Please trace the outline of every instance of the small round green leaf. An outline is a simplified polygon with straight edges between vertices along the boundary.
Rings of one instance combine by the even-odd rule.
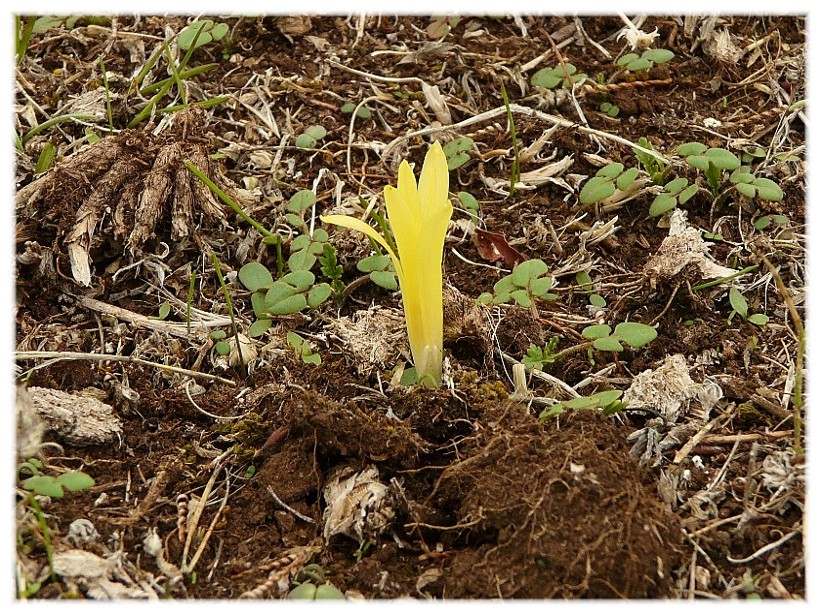
[[[755,178],[753,174],[749,172],[748,167],[742,166],[740,168],[732,172],[729,178],[731,183],[735,184],[740,183],[752,183]]]
[[[160,320],[165,320],[170,313],[171,307],[169,302],[166,300],[161,303],[158,312],[158,316]]]
[[[530,285],[530,289],[533,295],[541,298],[545,298],[548,295],[553,283],[553,277],[543,277],[538,279],[533,280]]]
[[[357,263],[357,269],[364,273],[369,273],[375,271],[385,271],[391,266],[391,256],[380,254],[375,254],[364,258]]]
[[[686,186],[688,182],[686,178],[677,178],[667,183],[664,187],[664,191],[672,195],[676,195],[682,191]]]
[[[686,162],[690,165],[704,172],[708,171],[709,167],[710,160],[707,156],[703,155],[691,155],[686,158]]]
[[[587,271],[578,271],[575,276],[576,282],[580,287],[579,289],[584,292],[588,292],[592,290],[591,283],[592,285],[592,279]]]
[[[727,170],[733,170],[739,168],[741,164],[740,160],[731,152],[722,148],[710,148],[704,153],[709,159],[718,169]]]
[[[751,323],[762,327],[766,325],[769,319],[766,315],[762,314],[753,314],[748,317],[748,321]]]
[[[596,400],[596,406],[601,407],[606,407],[621,397],[624,391],[616,390],[607,390],[590,395],[591,398]]]
[[[267,291],[264,298],[265,308],[265,314],[270,312],[271,307],[292,296],[297,292],[295,288],[281,281],[277,281]]]
[[[531,259],[521,263],[515,267],[512,273],[512,280],[515,285],[523,288],[528,286],[531,281],[546,273],[548,269],[547,265],[540,259]]]
[[[304,309],[308,306],[306,298],[304,294],[296,294],[286,298],[269,307],[268,308],[268,312],[274,316],[295,314]]]
[[[658,194],[649,209],[649,216],[658,216],[676,207],[677,201],[675,197],[665,193]]]
[[[228,33],[229,29],[228,24],[224,23],[217,23],[211,31],[211,35],[214,41],[218,41],[222,39]]]
[[[615,186],[611,179],[603,177],[591,177],[586,183],[581,190],[579,197],[581,204],[588,205],[603,201],[611,196],[615,193]]]
[[[95,480],[86,473],[78,471],[69,471],[57,476],[56,481],[66,489],[71,492],[75,492],[95,486]]]
[[[688,142],[677,147],[676,151],[679,155],[688,157],[694,155],[699,155],[703,153],[707,150],[707,146],[701,143],[697,142]]]
[[[447,159],[448,170],[452,171],[458,169],[470,160],[470,155],[465,152],[458,152],[453,155]]]
[[[266,318],[262,318],[255,321],[251,324],[248,330],[248,336],[252,338],[258,337],[265,333],[272,325],[272,321]]]
[[[225,341],[219,341],[214,346],[215,350],[219,355],[224,356],[228,355],[231,350],[231,346],[229,342]]]
[[[739,193],[749,198],[754,198],[756,194],[757,190],[754,186],[747,183],[738,183],[735,187]]]
[[[310,136],[317,140],[319,140],[325,137],[327,133],[326,129],[321,125],[311,125],[305,130],[305,134]]]
[[[772,217],[768,215],[762,217],[755,221],[754,226],[757,230],[762,230],[768,227],[772,224]]]
[[[265,288],[270,287],[273,283],[273,279],[271,274],[265,266],[258,262],[249,262],[240,269],[238,276],[241,283],[249,290],[253,292],[261,288]]]
[[[598,294],[591,294],[589,297],[589,302],[592,306],[600,308],[605,308],[607,304],[606,300],[602,296]]]
[[[526,289],[519,289],[521,290],[516,290],[510,293],[511,298],[512,298],[521,306],[525,308],[530,308],[532,301]]]
[[[307,270],[298,270],[287,274],[282,277],[281,281],[293,287],[296,292],[301,292],[311,287],[315,281],[315,275],[311,272]]]
[[[336,587],[330,584],[324,584],[317,587],[315,595],[315,600],[334,599],[345,599],[345,595]]]
[[[596,174],[597,177],[604,177],[612,179],[618,176],[624,172],[624,164],[615,162],[607,165],[600,169]]]
[[[468,137],[457,137],[443,146],[443,151],[446,157],[449,157],[456,153],[471,150],[474,146],[474,140]]]
[[[369,273],[369,278],[377,285],[390,291],[394,291],[398,290],[398,282],[395,273],[391,271],[373,271]]]
[[[223,330],[218,329],[213,331],[212,331],[210,335],[211,338],[216,341],[224,339],[226,336],[226,332]]]
[[[588,326],[582,330],[582,336],[587,339],[593,340],[609,336],[612,331],[610,326],[603,324],[594,325]]]
[[[657,330],[650,326],[641,323],[633,322],[624,322],[617,325],[613,334],[634,348],[639,348],[649,343],[657,337]]]
[[[766,178],[758,178],[753,181],[753,185],[757,187],[757,197],[766,201],[782,201],[784,196],[784,195],[780,187],[773,181]]]
[[[694,184],[688,187],[681,192],[678,196],[678,200],[679,204],[684,204],[692,198],[698,191],[698,185]]]
[[[316,195],[310,190],[303,189],[299,191],[291,197],[287,206],[288,210],[294,213],[302,213],[305,211],[316,202]]]
[[[619,58],[616,64],[619,66],[625,66],[639,58],[638,54],[632,53],[628,53]]]
[[[479,305],[488,306],[492,303],[493,295],[488,292],[484,292],[478,296],[476,300]]]
[[[619,190],[624,191],[636,180],[639,173],[638,168],[630,168],[618,177],[616,181],[616,185]]]
[[[604,337],[593,340],[593,347],[600,351],[607,351],[618,352],[623,351],[623,347],[617,338],[613,337]]]
[[[287,598],[297,600],[313,600],[316,598],[317,588],[315,585],[309,582],[305,582],[297,586],[289,592]]]
[[[266,291],[256,291],[251,296],[251,302],[252,308],[254,313],[257,318],[264,318],[266,314],[265,297]]]
[[[633,61],[626,65],[626,69],[631,72],[636,72],[642,70],[647,70],[652,68],[653,64],[651,61],[645,58],[640,58]]]
[[[538,71],[532,75],[530,82],[533,87],[539,87],[547,89],[552,89],[557,87],[562,81],[562,76],[556,75],[553,70],[555,69],[545,68]]]
[[[659,65],[667,62],[674,58],[674,53],[666,49],[647,49],[642,53],[642,57]]]
[[[317,139],[307,133],[303,133],[298,136],[295,142],[295,146],[299,148],[306,149],[312,149],[316,147],[317,143]]]
[[[353,103],[350,102],[346,103],[340,107],[340,111],[345,114],[352,114],[356,107],[357,106]]]
[[[58,483],[54,477],[43,475],[38,475],[29,478],[22,483],[23,488],[41,496],[48,496],[54,498],[60,498],[64,495],[63,487]]]
[[[330,285],[326,283],[322,283],[313,287],[309,292],[307,298],[308,306],[313,309],[317,308],[322,303],[330,297],[332,293],[332,289]]]
[[[296,272],[308,272],[316,262],[316,256],[312,253],[310,249],[302,249],[291,254],[288,259],[288,266],[291,271]]]
[[[467,192],[462,191],[457,194],[459,200],[465,209],[472,211],[479,212],[480,206],[476,198]]]

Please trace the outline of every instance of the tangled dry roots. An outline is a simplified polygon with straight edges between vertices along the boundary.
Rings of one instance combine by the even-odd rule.
[[[208,140],[205,135],[205,115],[202,109],[194,107],[179,113],[173,126],[157,137],[147,129],[130,129],[100,140],[74,154],[19,191],[15,200],[19,218],[57,223],[59,236],[68,253],[73,277],[81,285],[90,286],[92,276],[92,252],[113,235],[115,245],[132,259],[140,254],[150,239],[169,240],[162,235],[161,221],[170,220],[170,240],[177,242],[191,238],[200,243],[195,229],[203,222],[225,222],[225,209],[208,187],[193,175],[183,163],[187,159],[241,205],[247,200],[246,193],[229,180],[209,157]]]

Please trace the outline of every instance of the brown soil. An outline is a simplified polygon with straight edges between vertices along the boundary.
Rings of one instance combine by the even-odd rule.
[[[170,32],[179,33],[191,19],[153,16],[58,23],[35,33],[18,67],[16,129],[21,137],[48,118],[75,112],[95,115],[92,122],[64,121],[26,139],[17,154],[17,348],[22,384],[91,396],[113,407],[115,426],[84,439],[23,397],[18,402],[18,460],[38,456],[48,476],[79,469],[95,479],[94,487],[34,503],[19,479],[17,493],[17,583],[20,597],[280,598],[306,580],[329,583],[352,598],[805,598],[803,444],[795,378],[803,373],[798,343],[804,291],[804,116],[789,106],[804,98],[805,22],[797,17],[649,18],[639,28],[660,33],[653,46],[674,51],[674,59],[645,73],[625,73],[614,62],[626,49],[616,17],[461,18],[442,39],[428,36],[429,17],[212,18],[231,27],[226,39],[196,49],[187,66],[215,65],[185,82],[188,103],[226,96],[216,107],[178,110],[126,127],[154,93],[137,94],[131,81]],[[446,386],[436,389],[394,385],[394,369],[407,353],[398,296],[362,279],[315,310],[281,318],[253,343],[256,356],[247,366],[216,354],[212,329],[233,333],[211,254],[217,256],[241,331],[255,321],[249,293],[234,275],[246,262],[259,261],[276,274],[277,250],[188,171],[190,160],[256,222],[283,235],[285,259],[290,254],[286,203],[300,189],[314,189],[318,201],[305,220],[319,228],[318,214],[380,198],[402,158],[420,165],[431,139],[473,138],[471,160],[450,174],[452,196],[463,190],[479,199],[482,228],[500,234],[526,258],[541,258],[557,278],[557,301],[486,309],[474,302],[509,270],[482,258],[458,209],[444,250]],[[668,159],[683,142],[764,153],[752,162],[756,175],[776,180],[785,194],[781,202],[742,199],[733,189],[715,200],[692,167],[677,163],[674,172],[705,187],[685,205],[688,225],[715,235],[708,256],[723,268],[759,267],[737,280],[752,314],[766,313],[770,323],[759,327],[731,313],[726,283],[698,289],[706,279],[693,265],[668,278],[646,274],[645,265],[661,248],[669,230],[646,212],[655,195],[646,186],[627,204],[582,207],[577,192],[608,161],[638,166],[631,145],[643,136]],[[608,418],[599,411],[571,410],[545,421],[538,414],[577,385],[580,393],[630,388],[636,376],[682,354],[695,386],[718,385],[723,395],[712,407],[702,396],[687,401],[675,419],[634,404]],[[626,321],[656,324],[658,338],[643,348],[621,352],[578,351],[530,376],[524,397],[513,395],[511,363],[558,336],[557,351],[581,343],[584,326]],[[502,81],[513,103],[539,112],[513,114],[523,174],[572,156],[566,169],[507,195],[514,158],[500,87]],[[565,90],[539,92],[529,84],[533,72],[563,60],[606,86],[577,89],[577,107]],[[347,285],[362,278],[355,265],[370,249],[358,235],[328,228]],[[319,367],[304,363],[283,340],[288,331],[298,331],[322,358]],[[104,561],[106,572],[67,571],[65,561],[80,550]],[[418,80],[438,87],[455,128],[446,130]],[[574,276],[587,270],[607,307],[594,309]],[[311,124],[327,130],[314,149],[296,148],[293,141]],[[339,107],[367,99],[371,116],[354,120]],[[49,143],[57,152],[50,170],[35,177],[37,160]],[[617,216],[615,232],[597,242],[588,230]],[[99,56],[105,61],[114,133],[110,134]],[[170,76],[164,55],[140,87]],[[566,119],[531,157],[523,155],[556,121]],[[191,272],[196,276],[191,329],[185,323]],[[755,229],[755,220],[782,213],[788,223]],[[112,354],[141,360],[99,361],[77,353]],[[183,104],[175,84],[159,107]],[[78,538],[76,520],[90,520],[94,532]],[[352,326],[369,318],[373,327],[352,337]],[[600,111],[604,101],[619,105],[617,118]],[[155,318],[166,299],[172,307],[167,319]],[[332,536],[330,517],[348,523]]]

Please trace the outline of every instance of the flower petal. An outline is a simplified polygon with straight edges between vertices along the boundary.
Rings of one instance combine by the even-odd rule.
[[[418,185],[418,198],[420,203],[422,219],[428,215],[448,201],[449,179],[446,157],[440,144],[437,140],[430,148],[425,158]]]

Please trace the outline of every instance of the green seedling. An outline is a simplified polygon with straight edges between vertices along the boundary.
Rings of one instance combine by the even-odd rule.
[[[302,337],[293,331],[287,333],[286,338],[288,345],[292,348],[305,364],[310,364],[318,367],[321,363],[321,358],[319,354],[314,352],[309,343]]]
[[[687,164],[702,171],[708,183],[714,194],[718,194],[722,181],[722,171],[727,170],[733,171],[741,167],[741,162],[734,154],[723,148],[709,148],[704,144],[697,142],[691,142],[680,145],[676,149],[677,153],[685,157]]]
[[[467,192],[461,191],[457,195],[459,201],[464,209],[468,214],[471,220],[475,225],[479,225],[481,218],[481,212],[480,205],[476,198]]]
[[[390,291],[398,291],[398,282],[390,256],[383,254],[375,254],[360,260],[357,264],[357,269],[363,273],[367,273],[371,281],[377,285]]]
[[[555,280],[550,276],[545,276],[549,267],[541,260],[533,259],[522,262],[513,269],[512,273],[499,280],[493,287],[493,293],[486,292],[481,294],[477,300],[480,305],[494,305],[507,304],[514,302],[523,307],[531,309],[534,317],[538,317],[535,301],[536,298],[548,301],[558,300],[558,295],[549,292]]]
[[[650,177],[653,183],[660,185],[667,173],[667,168],[664,163],[659,160],[655,157],[636,148],[632,148],[637,160]],[[640,137],[637,144],[643,148],[649,150],[654,150],[652,144],[644,137]]]
[[[313,149],[317,147],[318,142],[326,136],[327,132],[323,126],[319,125],[311,125],[303,133],[298,136],[295,143],[296,147],[307,149]]]
[[[657,65],[663,64],[674,58],[674,53],[665,49],[646,49],[640,56],[635,53],[628,53],[621,57],[615,64],[622,67],[629,72],[647,71]]]
[[[47,142],[43,148],[38,158],[35,168],[34,174],[37,175],[44,173],[52,166],[57,153],[57,149],[51,142]]]
[[[616,189],[622,192],[629,191],[633,184],[637,180],[639,172],[637,168],[625,169],[622,163],[612,163],[600,169],[592,178],[586,182],[580,192],[579,199],[582,205],[589,205],[601,202],[611,197],[616,193]]]
[[[583,73],[577,73],[577,69],[573,64],[565,63],[563,67],[559,64],[554,67],[541,69],[532,75],[530,82],[533,87],[539,87],[547,89],[554,89],[560,86],[567,89],[571,88],[573,84],[581,82],[588,77]],[[567,78],[568,74],[571,82]]]
[[[309,270],[298,270],[284,275],[281,279],[274,281],[270,271],[259,262],[249,262],[241,268],[238,275],[241,283],[252,292],[251,303],[257,319],[249,329],[248,335],[254,337],[261,335],[271,326],[273,317],[296,314],[308,308],[315,309],[331,296],[333,289],[326,283],[315,284],[315,276]]]
[[[327,243],[329,239],[327,232],[321,228],[316,228],[312,237],[307,234],[303,234],[296,237],[290,244],[290,255],[288,259],[288,267],[292,272],[301,271],[309,271],[317,261],[317,257],[324,252],[324,247]]]
[[[614,118],[618,116],[620,112],[620,108],[615,104],[605,101],[600,104],[599,108],[602,113],[604,113],[610,117]]]
[[[448,170],[451,171],[461,167],[470,160],[470,156],[467,152],[474,147],[474,140],[468,137],[459,137],[452,140],[442,147],[447,161]]]
[[[237,350],[241,364],[247,364],[243,355],[242,344],[239,340],[239,332],[231,298],[221,270],[221,265],[217,257],[215,252],[211,252],[211,258],[215,273],[223,294],[230,319],[234,338],[237,342]],[[225,346],[220,346],[223,350]],[[222,356],[222,353],[217,350]]]
[[[287,598],[294,600],[308,600],[345,599],[345,595],[336,587],[329,583],[322,584],[318,586],[310,582],[303,582],[289,592]]]
[[[164,321],[170,315],[171,307],[169,301],[165,300],[160,305],[158,309],[158,316],[149,316],[149,319]]]
[[[211,332],[211,338],[215,341],[214,348],[217,353],[221,356],[226,356],[230,353],[231,347],[229,342],[225,340],[227,335],[227,333],[223,330],[215,330]]]
[[[528,369],[543,370],[545,364],[551,364],[555,362],[556,350],[560,339],[556,336],[551,338],[543,348],[532,344],[528,349],[526,354],[521,361]]]
[[[301,230],[303,233],[308,234],[309,230],[305,221],[305,214],[317,200],[315,194],[310,190],[303,189],[299,191],[290,198],[287,207],[288,212],[285,216],[286,221],[292,226]]]
[[[755,177],[750,171],[750,166],[741,166],[730,175],[730,182],[734,185],[738,192],[751,199],[756,198],[765,201],[782,201],[784,194],[778,184],[771,180],[766,178]]]
[[[650,206],[649,211],[649,216],[658,216],[674,208],[687,202],[698,192],[699,186],[696,184],[689,185],[687,179],[680,177],[667,183],[664,187],[663,192],[659,193]]]
[[[321,271],[330,281],[331,288],[336,296],[340,295],[344,289],[344,285],[342,278],[344,271],[342,266],[338,264],[337,256],[335,248],[329,243],[323,243],[323,253],[318,256]]]
[[[733,287],[729,291],[729,300],[733,310],[730,314],[726,324],[730,324],[735,314],[740,315],[744,320],[761,327],[765,327],[770,318],[763,314],[749,314],[749,308],[748,303],[742,293],[737,288]]]
[[[745,148],[743,149],[740,157],[742,164],[751,164],[757,159],[766,158],[766,152],[763,148],[758,146],[754,148]]]
[[[588,294],[588,300],[590,305],[601,309],[606,307],[606,300],[599,294],[595,293],[591,277],[587,271],[578,271],[576,274],[576,282],[578,285],[581,292]]]
[[[192,23],[182,30],[179,35],[177,41],[179,48],[185,51],[202,47],[214,41],[221,41],[229,31],[229,25],[225,23],[215,23],[209,20],[198,20]]]
[[[613,333],[612,328],[606,324],[592,325],[585,328],[582,332],[583,337],[590,340],[593,348],[600,351],[620,352],[624,350],[622,343],[636,349],[648,344],[657,337],[657,331],[650,326],[641,323],[629,322],[618,323]]]
[[[757,219],[754,223],[754,227],[758,230],[764,230],[774,224],[782,226],[787,226],[790,221],[787,216],[780,214],[768,214]]]
[[[611,415],[620,411],[626,407],[625,403],[619,400],[624,391],[616,390],[607,390],[587,396],[578,397],[570,400],[557,403],[542,411],[538,418],[545,420],[557,417],[569,410],[582,410],[580,409],[593,410],[600,409],[605,416]]]
[[[454,16],[445,16],[440,15],[436,16],[431,16],[429,25],[425,29],[426,32],[429,38],[434,40],[444,38],[460,21],[462,17]]]
[[[371,117],[372,113],[366,106],[361,106],[356,112],[356,116],[362,119],[367,119]],[[344,114],[352,114],[358,105],[351,102],[348,102],[340,107],[340,111]]]
[[[62,498],[66,491],[75,492],[87,489],[95,485],[94,479],[86,473],[79,471],[67,471],[54,476],[42,473],[43,463],[34,457],[25,462],[18,466],[18,475],[29,475],[21,484],[23,489],[35,495],[46,496],[54,498]]]

